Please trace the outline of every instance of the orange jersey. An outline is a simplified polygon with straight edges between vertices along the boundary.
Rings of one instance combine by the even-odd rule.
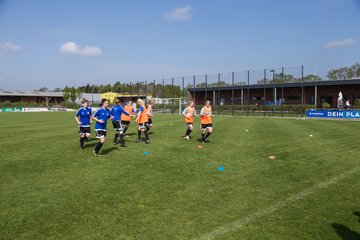
[[[188,107],[184,109],[183,114],[187,116],[184,118],[184,122],[187,123],[193,123],[193,118],[196,113],[195,108],[193,108],[189,106]]]
[[[124,108],[126,112],[130,113],[128,114],[133,114],[134,110],[133,112],[133,106],[129,105],[126,105]],[[129,116],[128,116],[124,114],[121,115],[121,120],[124,121],[131,121],[131,118],[133,117]]]
[[[153,110],[151,105],[148,105],[147,112],[148,119],[149,117],[150,119],[153,115]]]
[[[211,106],[209,107],[204,106],[201,110],[200,117],[200,123],[203,124],[208,124],[212,123],[212,110]]]
[[[140,114],[139,119],[138,117],[138,122],[139,124],[143,123],[148,122],[148,118],[146,106],[144,105],[140,105],[140,107],[139,111],[141,111]]]

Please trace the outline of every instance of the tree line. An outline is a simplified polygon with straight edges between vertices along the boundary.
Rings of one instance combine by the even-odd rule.
[[[108,84],[104,85],[88,84],[84,86],[80,86],[76,88],[74,87],[70,87],[66,86],[63,90],[64,94],[64,99],[68,100],[75,101],[76,97],[83,93],[101,93],[112,92],[122,94],[127,94],[143,96],[147,95],[151,95],[156,97],[173,98],[179,98],[184,96],[184,91],[182,91],[180,86],[176,85],[168,84],[163,85],[161,84],[154,84],[153,82],[145,84],[146,83],[138,83],[134,84],[130,83],[120,83],[118,80],[114,85]]]

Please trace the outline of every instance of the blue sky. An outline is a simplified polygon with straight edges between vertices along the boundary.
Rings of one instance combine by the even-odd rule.
[[[324,77],[329,69],[353,64],[360,61],[360,0],[303,0],[299,1],[277,0],[217,0],[152,0],[92,1],[78,0],[74,1],[22,0],[0,0],[0,88],[29,90],[46,86],[50,89],[67,85],[84,85],[88,83],[111,83],[118,80],[122,82],[149,80],[206,73],[226,72],[286,66],[305,65],[305,73],[314,73],[315,69],[320,76]]]

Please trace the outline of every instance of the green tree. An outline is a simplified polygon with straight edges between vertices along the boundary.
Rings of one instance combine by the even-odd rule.
[[[360,98],[357,99],[356,98],[352,107],[356,109],[360,109]]]
[[[295,80],[298,82],[306,82],[317,81],[321,81],[322,79],[317,75],[310,74],[306,76],[305,75],[302,79],[300,78]]]
[[[43,92],[47,92],[50,90],[46,87],[43,87],[37,90],[38,91]]]
[[[323,101],[322,106],[324,109],[329,109],[331,106],[329,103],[325,102],[324,103]]]
[[[69,90],[68,86],[66,86],[63,91],[64,93],[63,97],[65,102],[69,100],[70,98],[70,88]]]
[[[70,93],[70,100],[74,103],[75,102],[77,97],[77,93],[75,87],[72,87]]]
[[[54,87],[53,92],[62,92],[62,89],[58,87],[56,88],[55,89]]]
[[[327,75],[328,79],[333,80],[339,80],[350,79],[356,77],[360,77],[360,64],[358,63],[356,63],[349,67],[343,67],[336,69],[331,69],[328,73]]]
[[[258,85],[263,84],[269,84],[273,81],[271,81],[267,78],[263,79],[261,79],[257,80],[257,84],[260,84]],[[274,83],[276,83],[275,80]]]

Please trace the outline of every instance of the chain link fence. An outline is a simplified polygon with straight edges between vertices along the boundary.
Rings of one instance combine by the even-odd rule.
[[[129,83],[130,87],[130,98],[142,97],[146,100],[154,99],[155,103],[155,111],[158,113],[165,113],[178,114],[191,101],[195,102],[197,111],[201,108],[205,100],[211,101],[214,114],[221,115],[262,116],[298,116],[303,115],[306,109],[314,106],[314,90],[304,86],[304,82],[319,81],[320,79],[311,74],[304,76],[304,66],[296,66],[298,67],[276,68],[271,68],[259,70],[252,70],[236,72],[198,75],[150,80],[133,83]]]

